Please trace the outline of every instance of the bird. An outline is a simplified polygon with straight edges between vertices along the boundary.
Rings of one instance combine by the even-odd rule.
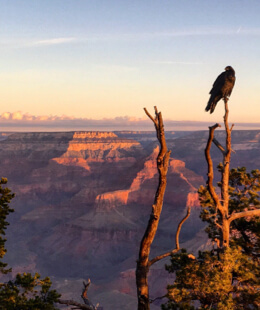
[[[236,80],[235,73],[234,69],[230,66],[225,67],[225,71],[220,74],[215,81],[211,90],[209,93],[211,95],[207,104],[205,111],[210,111],[210,114],[213,113],[218,102],[219,101],[223,98],[223,99],[227,99],[229,98],[231,94]]]

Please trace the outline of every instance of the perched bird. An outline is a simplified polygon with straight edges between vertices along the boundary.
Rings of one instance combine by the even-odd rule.
[[[223,72],[219,75],[214,83],[212,88],[209,94],[211,95],[210,97],[207,105],[205,111],[210,111],[210,113],[213,113],[217,103],[223,98],[226,98],[230,96],[235,83],[235,79],[236,79],[234,70],[231,66],[227,66],[224,72]]]

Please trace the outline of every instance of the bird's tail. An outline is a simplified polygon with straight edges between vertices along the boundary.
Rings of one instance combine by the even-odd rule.
[[[210,111],[210,113],[211,115],[214,111],[218,101],[221,99],[221,96],[215,96],[214,98],[212,94],[205,109],[205,111]]]
[[[208,102],[206,107],[205,110],[207,113],[210,109],[211,111],[211,107],[213,103],[213,100],[212,95],[211,95]]]

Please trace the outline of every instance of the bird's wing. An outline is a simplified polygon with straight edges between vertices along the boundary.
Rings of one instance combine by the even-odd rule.
[[[229,95],[230,96],[232,92],[233,88],[234,87],[236,78],[233,76],[231,79],[231,84],[229,92],[228,96]]]
[[[226,72],[222,72],[217,78],[215,81],[211,90],[210,93],[211,95],[213,92],[217,92],[221,90],[225,83],[226,77]]]

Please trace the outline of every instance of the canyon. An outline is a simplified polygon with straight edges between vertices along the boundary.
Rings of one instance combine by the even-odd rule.
[[[7,231],[7,253],[5,259],[13,269],[13,275],[18,272],[38,272],[44,276],[50,276],[54,285],[62,294],[64,299],[71,298],[80,301],[82,281],[90,278],[92,282],[89,292],[90,297],[94,303],[99,302],[104,310],[131,309],[136,308],[135,267],[140,241],[146,227],[158,182],[156,163],[158,149],[155,132],[123,131],[116,132],[2,133],[0,139],[0,162],[1,176],[8,178],[8,186],[16,195],[11,205],[16,211],[9,217],[10,226]],[[163,210],[157,234],[153,244],[151,257],[173,248],[175,233],[178,223],[185,213],[188,206],[192,207],[191,216],[183,226],[180,238],[181,244],[194,252],[208,246],[207,235],[203,232],[204,225],[199,218],[200,209],[197,192],[199,186],[205,184],[207,166],[204,157],[204,150],[208,135],[207,130],[196,132],[166,132],[167,143],[172,152],[169,164],[167,188],[165,195]],[[250,170],[260,167],[260,131],[232,131],[233,152],[231,166],[246,166]],[[167,284],[172,278],[164,270],[166,259],[153,267],[150,277],[151,289],[151,299],[163,295]],[[216,147],[212,147],[212,156],[215,166],[223,159]],[[224,132],[220,130],[215,133],[217,138],[224,146]],[[161,309],[157,303],[151,309]]]

